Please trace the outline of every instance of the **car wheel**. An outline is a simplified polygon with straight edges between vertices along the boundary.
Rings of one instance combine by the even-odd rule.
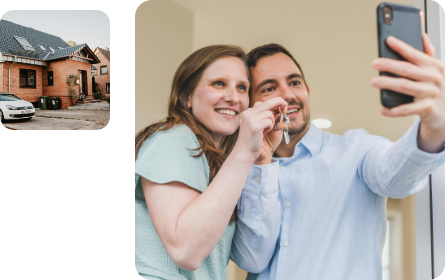
[[[3,112],[0,110],[0,121],[3,122],[4,120]]]

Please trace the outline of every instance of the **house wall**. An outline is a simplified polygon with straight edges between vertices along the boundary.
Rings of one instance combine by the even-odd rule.
[[[49,63],[47,67],[44,67],[43,72],[43,94],[49,96],[57,97],[61,98],[61,109],[65,109],[73,104],[72,98],[69,96],[70,92],[70,86],[66,82],[70,75],[78,75],[78,71],[86,71],[87,77],[86,76],[87,87],[87,91],[88,95],[92,96],[91,73],[91,64],[72,60],[68,59],[63,60],[55,61]],[[48,81],[47,74],[48,71],[53,71],[54,86],[47,86]],[[76,90],[76,94],[79,95],[80,89],[80,85],[72,84],[71,88]]]
[[[3,76],[3,63],[0,63],[0,92],[6,92],[3,87],[3,82],[5,78]]]
[[[20,63],[16,63],[11,67],[10,72],[11,77],[10,80],[11,82],[10,91],[24,100],[30,102],[37,102],[42,94],[42,66],[31,65]],[[36,88],[20,88],[20,69],[27,69],[36,71]],[[2,71],[2,87],[4,92],[8,92],[8,70],[12,63],[13,62],[5,62],[0,64]]]
[[[96,74],[98,75],[94,76],[100,90],[102,91],[103,95],[106,94],[106,83],[110,83],[110,62],[101,52],[97,50],[95,54],[99,58],[101,62],[93,65],[97,68]],[[100,72],[100,67],[103,66],[107,66],[108,71],[108,75],[101,75]]]

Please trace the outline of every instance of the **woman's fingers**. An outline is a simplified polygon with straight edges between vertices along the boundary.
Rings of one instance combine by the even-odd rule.
[[[419,98],[435,97],[440,94],[440,88],[433,83],[423,82],[416,82],[403,78],[397,78],[385,76],[381,76],[373,79],[372,81],[372,85],[377,88],[391,90],[397,92],[407,94]]]

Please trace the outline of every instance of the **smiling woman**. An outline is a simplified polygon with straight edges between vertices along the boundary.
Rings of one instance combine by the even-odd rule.
[[[236,205],[251,165],[258,157],[264,148],[263,135],[273,128],[274,116],[271,110],[280,106],[285,109],[288,104],[280,98],[273,99],[253,109],[248,109],[249,101],[248,93],[249,81],[243,50],[239,47],[222,45],[214,45],[197,50],[182,62],[174,76],[168,106],[168,115],[165,120],[148,126],[136,136],[135,150],[136,162],[135,180],[136,226],[136,267],[139,274],[147,279],[227,279],[226,267],[228,262],[236,224]]]

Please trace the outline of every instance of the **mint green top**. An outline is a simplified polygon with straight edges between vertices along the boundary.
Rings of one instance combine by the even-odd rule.
[[[209,167],[205,155],[198,157],[192,157],[193,154],[198,154],[198,152],[189,150],[199,147],[199,143],[196,137],[186,125],[177,125],[166,131],[158,131],[148,138],[143,144],[137,156],[135,172],[135,227],[136,234],[135,238],[136,268],[139,274],[146,279],[166,279],[170,280],[189,279],[197,280],[222,279],[227,280],[226,272],[236,223],[231,221],[217,245],[196,271],[184,270],[176,266],[170,258],[156,232],[149,214],[140,183],[140,176],[159,184],[163,184],[174,181],[179,181],[201,192],[205,191],[209,183]]]

